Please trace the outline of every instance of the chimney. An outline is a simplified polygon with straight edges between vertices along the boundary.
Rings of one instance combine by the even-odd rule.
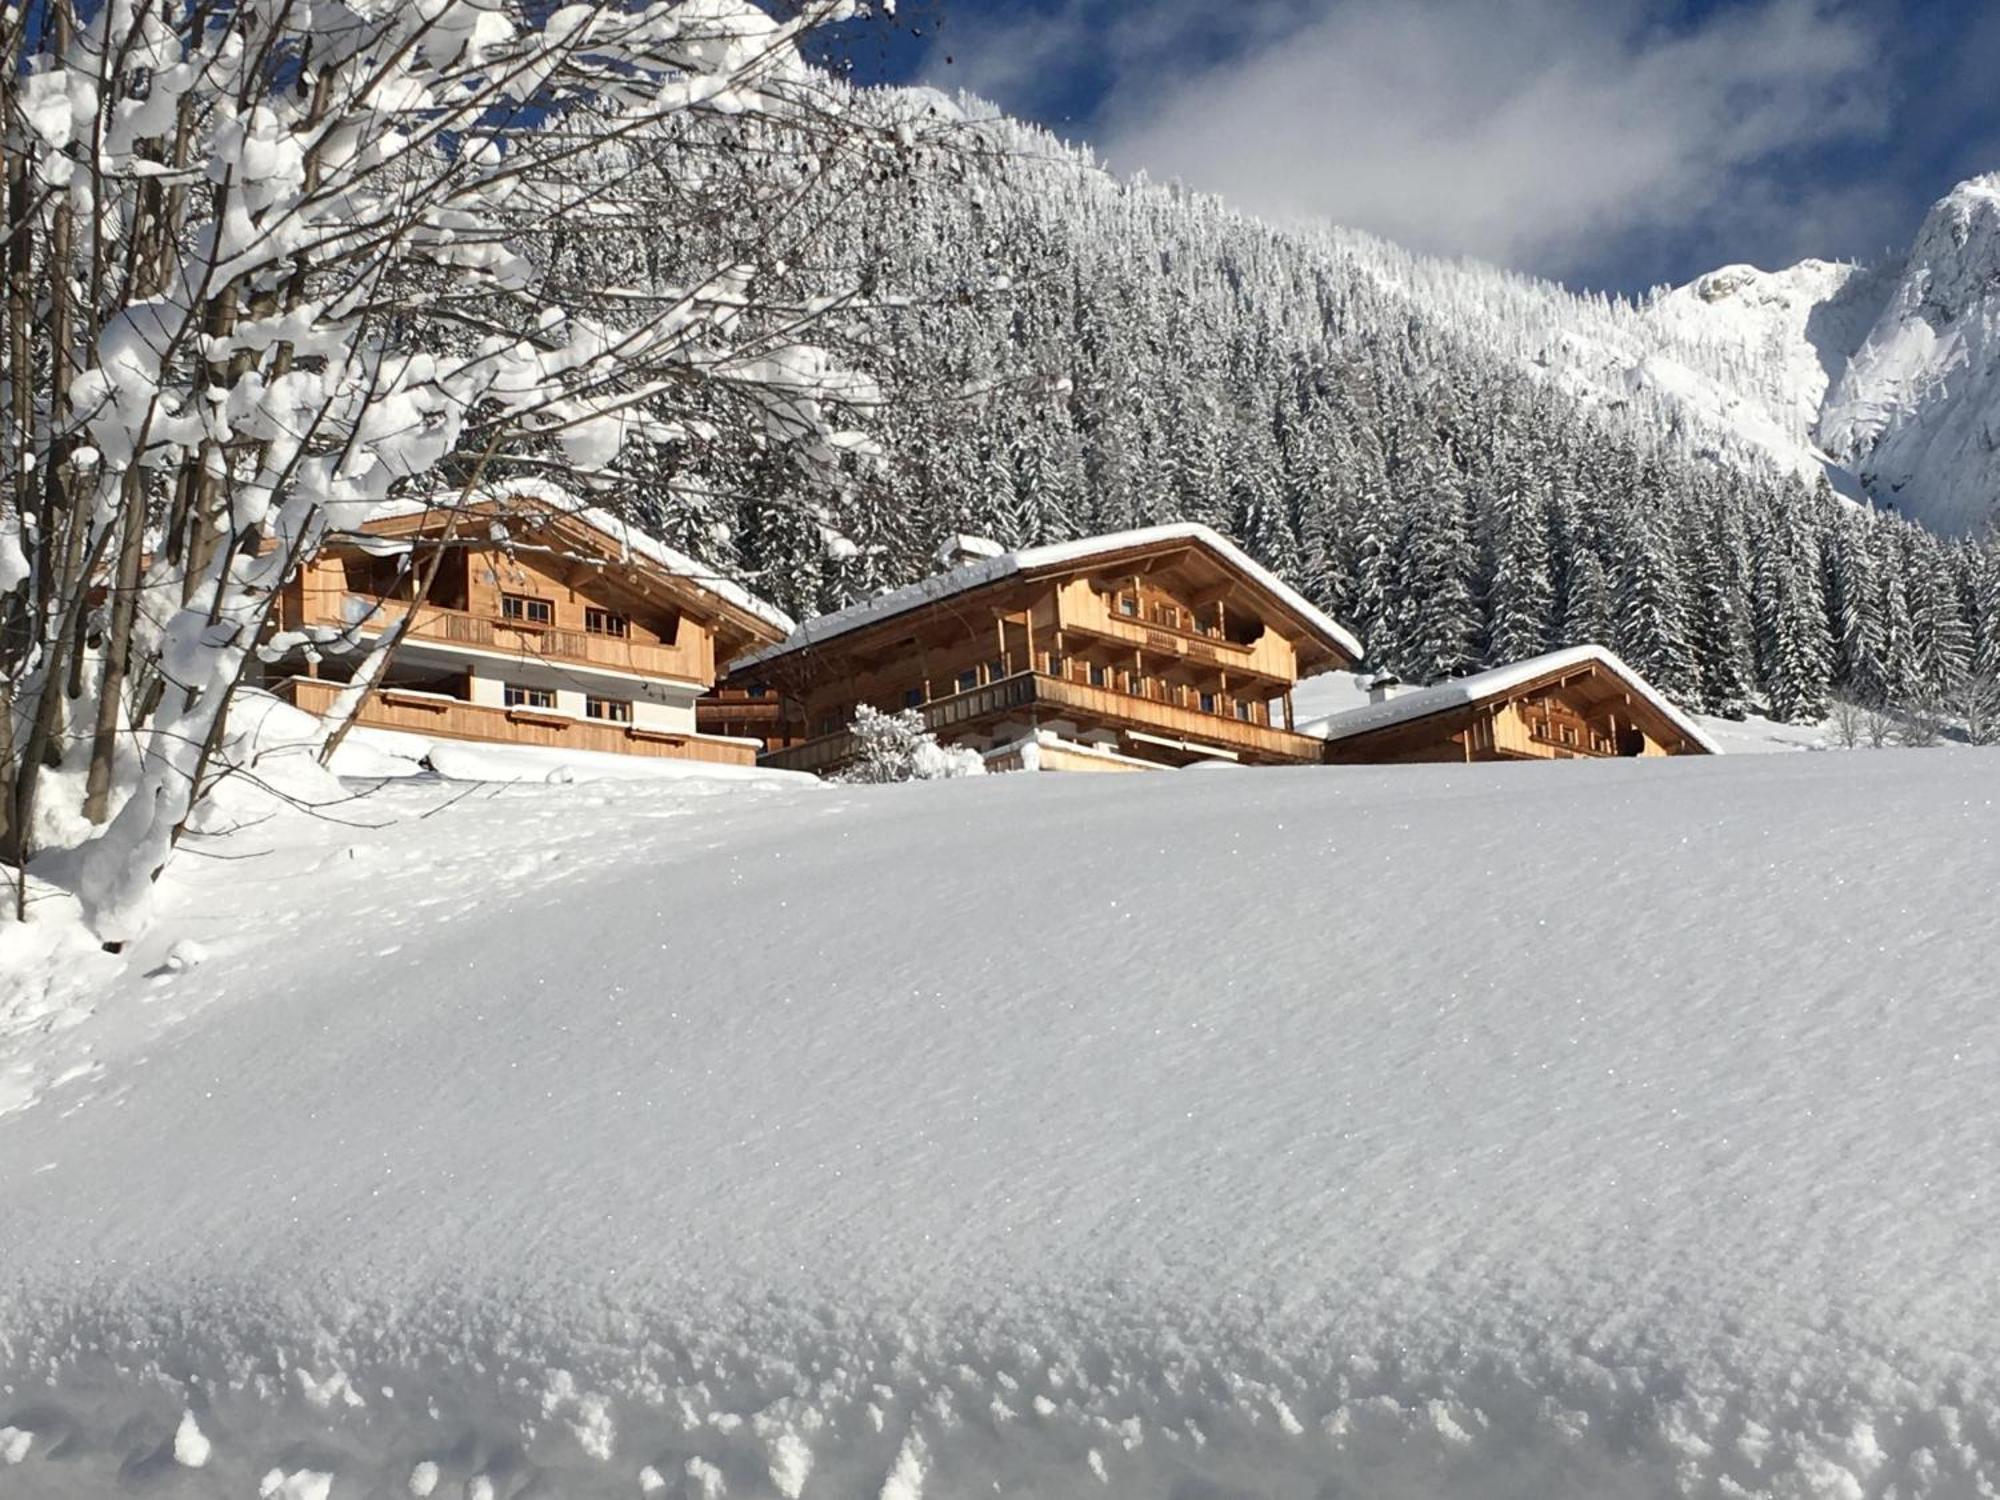
[[[1399,677],[1392,672],[1384,670],[1375,674],[1366,683],[1370,704],[1379,704],[1388,701],[1401,693],[1405,686]]]
[[[937,549],[933,560],[938,571],[943,572],[1004,555],[1007,549],[991,539],[960,533],[949,538]]]

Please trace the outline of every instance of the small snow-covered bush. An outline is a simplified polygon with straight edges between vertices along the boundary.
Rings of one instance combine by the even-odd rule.
[[[858,757],[837,779],[853,784],[878,784],[950,778],[983,774],[984,762],[975,750],[941,747],[915,708],[889,714],[864,704],[857,709],[852,731],[858,743]]]

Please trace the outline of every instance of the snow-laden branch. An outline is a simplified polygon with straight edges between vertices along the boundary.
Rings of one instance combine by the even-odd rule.
[[[402,492],[474,485],[497,454],[563,463],[586,486],[634,441],[674,442],[734,420],[812,464],[834,465],[863,447],[850,414],[880,399],[872,383],[810,340],[811,328],[853,295],[837,287],[801,294],[787,275],[803,235],[797,184],[774,172],[768,202],[743,202],[743,247],[669,295],[641,295],[580,257],[552,261],[550,238],[598,233],[607,171],[626,144],[688,118],[771,123],[794,152],[898,152],[910,142],[850,117],[798,50],[804,36],[862,10],[853,0],[803,0],[781,17],[745,0],[592,0],[551,10],[504,0],[254,0],[164,8],[128,0],[51,0],[32,28],[14,11],[0,30],[9,260],[5,438],[0,444],[0,828],[9,858],[24,865],[48,824],[85,829],[73,863],[87,912],[109,942],[143,925],[148,891],[199,796],[228,706],[287,583],[329,530],[354,531]],[[88,748],[80,806],[52,813],[77,778],[44,776]]]

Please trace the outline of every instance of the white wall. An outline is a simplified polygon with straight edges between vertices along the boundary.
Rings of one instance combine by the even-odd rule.
[[[646,689],[646,695],[634,698],[634,726],[665,732],[693,733],[696,726],[694,696],[685,694],[673,694],[657,687]]]
[[[485,660],[460,658],[470,671],[470,702],[495,708],[504,706],[504,689],[506,682],[553,689],[557,700],[555,712],[584,720],[586,696],[631,700],[634,726],[672,733],[695,733],[695,692],[691,689],[610,678],[595,678],[551,664],[506,665]]]

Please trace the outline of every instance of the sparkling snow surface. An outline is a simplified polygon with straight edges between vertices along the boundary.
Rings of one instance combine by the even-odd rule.
[[[995,778],[891,788],[661,783],[477,786],[403,780],[338,812],[365,830],[283,816],[204,843],[171,870],[159,927],[125,956],[1,949],[0,1066],[16,1087],[0,1133],[0,1495],[327,1496],[972,1496],[1322,1497],[1973,1496],[2000,1482],[2000,918],[1995,765],[1986,754],[1858,753],[1665,762]],[[89,990],[61,1025],[16,1022],[65,982]]]

